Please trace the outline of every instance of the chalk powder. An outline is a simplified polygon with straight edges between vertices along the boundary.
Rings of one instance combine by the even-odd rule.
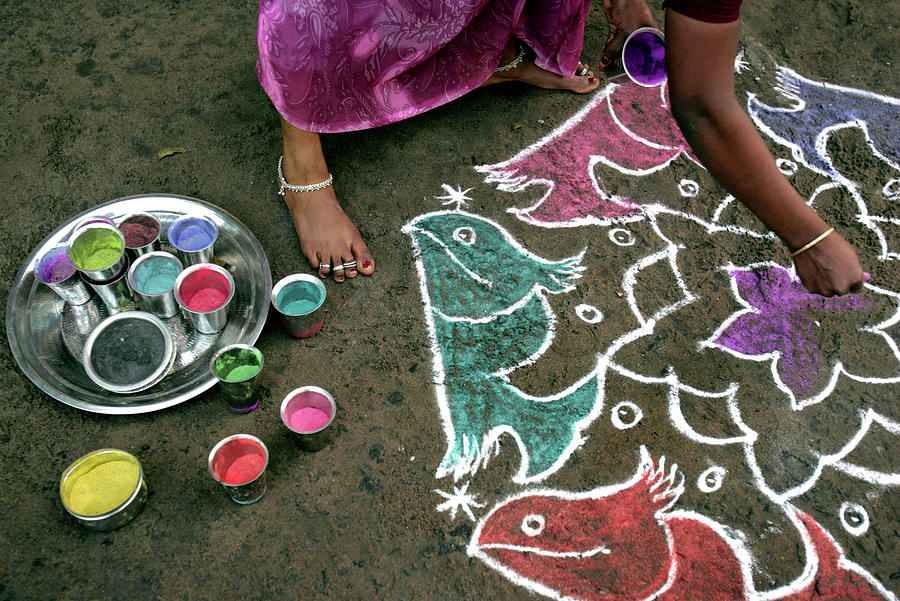
[[[320,429],[327,425],[331,416],[329,413],[319,408],[306,406],[299,409],[291,413],[288,417],[287,423],[291,429],[300,432],[312,432]]]
[[[93,271],[101,270],[115,263],[121,256],[124,249],[122,239],[112,230],[96,228],[85,230],[78,235],[71,248],[72,252],[72,259],[76,266],[84,270]]]
[[[187,220],[184,225],[179,230],[177,234],[177,238],[173,243],[178,249],[186,251],[197,251],[209,247],[214,241],[210,225],[198,219]]]
[[[131,385],[151,377],[160,366],[160,361],[166,354],[166,340],[163,333],[153,324],[143,320],[119,320],[103,330],[94,342],[91,353],[90,361],[97,375],[105,381],[118,386]]]
[[[263,469],[265,464],[265,460],[263,456],[253,453],[249,453],[240,456],[235,459],[228,468],[223,478],[224,484],[235,485],[244,484],[251,481],[257,477]]]
[[[227,293],[216,288],[204,288],[199,290],[186,301],[188,308],[197,312],[206,312],[214,310],[222,306],[225,302],[227,298]]]
[[[289,315],[305,315],[317,309],[322,304],[322,298],[317,288],[313,285],[306,282],[295,282],[285,287],[279,294],[277,301],[282,313]]]
[[[128,219],[121,224],[118,228],[125,238],[126,248],[141,248],[151,243],[156,240],[159,234],[159,224],[151,217],[139,215]]]
[[[225,374],[224,379],[230,382],[240,382],[249,379],[258,373],[261,368],[257,365],[242,365],[232,369]]]
[[[74,265],[65,253],[64,249],[59,249],[48,254],[41,260],[38,271],[40,279],[45,283],[57,283],[66,279],[73,275],[76,269]]]
[[[80,515],[91,516],[103,514],[115,509],[124,503],[134,492],[138,484],[140,476],[140,466],[130,460],[113,460],[96,466],[78,477],[71,485],[65,499],[69,508]]]
[[[176,279],[181,270],[177,263],[165,257],[156,257],[145,260],[137,266],[133,278],[136,287],[140,293],[148,295],[162,294],[172,289]]]
[[[654,33],[646,31],[635,35],[624,50],[623,62],[628,65],[629,71],[632,77],[644,84],[653,85],[660,83],[665,80],[665,53],[664,42]]]

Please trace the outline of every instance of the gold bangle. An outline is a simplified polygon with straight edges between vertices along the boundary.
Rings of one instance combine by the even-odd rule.
[[[791,257],[795,257],[800,254],[808,250],[820,242],[836,230],[833,226],[808,243],[790,254]]]

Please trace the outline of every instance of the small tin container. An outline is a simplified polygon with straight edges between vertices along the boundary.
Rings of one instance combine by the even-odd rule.
[[[81,524],[95,530],[110,530],[120,527],[135,517],[140,511],[147,499],[147,488],[140,462],[135,456],[125,451],[107,448],[94,451],[83,456],[74,462],[63,472],[60,482],[60,495],[64,508]]]
[[[284,399],[281,405],[280,414],[283,423],[293,434],[297,443],[305,450],[314,452],[320,450],[330,441],[329,428],[333,421],[336,413],[336,403],[331,394],[322,388],[314,386],[304,386],[291,391]]]
[[[106,318],[93,330],[85,342],[82,359],[85,371],[92,381],[103,388],[115,393],[125,394],[142,391],[154,385],[164,378],[171,368],[176,357],[176,346],[172,333],[160,319],[148,313],[140,311],[126,311]]]
[[[88,286],[92,289],[103,302],[111,314],[113,314],[134,309],[134,301],[132,293],[127,281],[128,265],[128,259],[126,255],[126,269],[116,277],[104,282],[87,281]]]
[[[90,282],[107,282],[116,278],[124,272],[127,267],[127,258],[125,254],[125,241],[123,236],[116,226],[103,223],[96,223],[74,230],[66,245],[67,253],[73,264],[85,277]]]
[[[64,246],[59,246],[48,251],[35,263],[35,274],[37,279],[48,286],[66,302],[74,306],[85,304],[91,299],[91,293],[68,256]]]
[[[623,44],[621,53],[604,71],[607,80],[616,83],[633,83],[645,87],[653,87],[664,83],[667,79],[665,67],[665,44],[663,32],[653,27],[642,27],[635,30],[628,36]]]
[[[235,413],[247,413],[257,408],[259,404],[258,391],[262,369],[264,363],[262,351],[252,346],[245,344],[233,344],[220,349],[212,358],[210,364],[211,373],[217,378],[219,389],[225,396],[228,408]]]
[[[176,279],[174,289],[175,299],[188,317],[195,331],[205,334],[215,334],[225,327],[228,317],[228,308],[235,292],[234,278],[224,267],[211,263],[199,263],[185,268]]]
[[[140,304],[142,309],[162,318],[170,318],[176,315],[180,309],[174,295],[174,284],[182,269],[182,265],[176,256],[164,251],[154,251],[141,255],[134,260],[128,272],[128,284],[132,291],[135,298]]]
[[[212,262],[214,244],[218,235],[218,226],[208,218],[185,215],[170,224],[167,230],[167,238],[170,244],[175,248],[182,263],[185,267],[196,264]]]
[[[319,277],[308,274],[295,274],[281,278],[273,288],[271,297],[273,305],[282,316],[288,333],[297,338],[306,338],[312,336],[322,329],[324,322],[324,303],[326,296],[326,287]]]
[[[267,467],[269,455],[266,445],[259,439],[249,434],[236,434],[225,438],[214,446],[208,457],[208,469],[213,478],[220,483],[233,501],[239,504],[251,504],[262,498],[267,489],[265,472]]]
[[[125,217],[118,222],[118,227],[124,237],[126,250],[132,258],[136,258],[144,254],[160,250],[160,238],[161,225],[158,219],[149,213],[136,213]]]

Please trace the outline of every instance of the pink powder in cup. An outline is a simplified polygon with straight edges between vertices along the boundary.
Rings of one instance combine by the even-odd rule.
[[[329,439],[329,426],[333,421],[336,411],[336,405],[334,399],[328,392],[321,388],[313,386],[306,386],[295,389],[286,396],[281,405],[281,418],[286,427],[291,431],[302,448],[306,450],[315,451],[319,450],[325,446]]]

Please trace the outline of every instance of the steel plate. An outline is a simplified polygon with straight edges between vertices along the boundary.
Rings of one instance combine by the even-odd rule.
[[[250,230],[221,208],[190,197],[152,194],[128,197],[109,202],[77,216],[54,231],[36,248],[23,264],[10,291],[6,315],[7,337],[14,356],[20,368],[40,389],[61,402],[86,411],[108,414],[132,414],[156,411],[191,399],[217,383],[208,366],[212,356],[218,348],[237,343],[253,344],[262,332],[269,309],[272,281],[268,260],[260,244]],[[144,391],[128,394],[116,394],[102,389],[89,378],[82,365],[81,351],[90,332],[109,313],[96,296],[84,306],[71,307],[34,276],[35,263],[42,254],[65,241],[74,225],[85,217],[101,215],[117,219],[136,212],[151,213],[160,220],[162,249],[173,252],[165,237],[167,226],[180,216],[191,215],[208,217],[218,225],[219,233],[214,248],[216,261],[230,271],[234,278],[236,291],[229,308],[228,324],[221,332],[211,335],[196,333],[181,314],[163,321],[171,329],[178,351],[172,370],[159,383]]]

